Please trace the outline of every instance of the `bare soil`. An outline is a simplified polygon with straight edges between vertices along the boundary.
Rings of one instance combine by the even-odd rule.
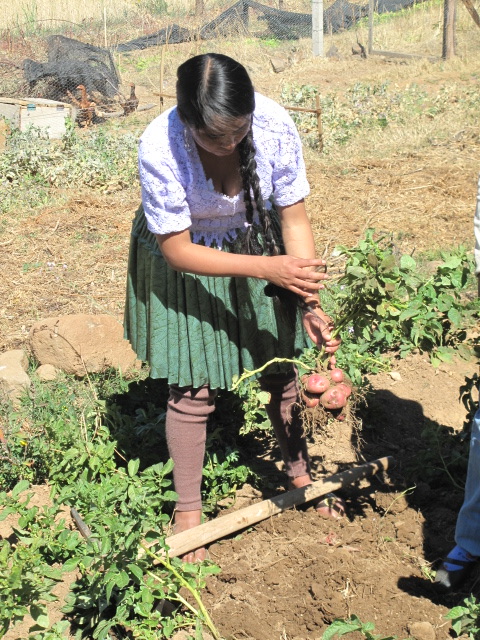
[[[435,370],[424,356],[417,354],[398,363],[394,378],[388,373],[372,376],[368,405],[361,410],[363,427],[359,435],[343,424],[311,436],[310,448],[316,477],[391,454],[396,464],[386,473],[341,492],[348,505],[348,517],[341,522],[321,519],[313,510],[292,510],[262,523],[236,537],[211,545],[210,556],[223,572],[209,579],[204,599],[222,635],[232,640],[317,640],[334,619],[355,614],[364,622],[373,622],[377,634],[441,640],[452,636],[445,614],[466,595],[461,593],[446,597],[437,595],[429,578],[432,565],[452,546],[456,515],[462,499],[463,476],[450,477],[442,465],[442,452],[448,451],[448,442],[438,449],[436,475],[426,475],[421,456],[433,456],[436,444],[423,438],[425,430],[441,429],[455,444],[464,429],[467,412],[459,398],[460,388],[478,369],[477,363],[459,360]],[[312,192],[308,204],[319,252],[329,258],[335,244],[355,245],[368,227],[394,232],[403,249],[413,252],[445,248],[462,243],[473,247],[472,226],[478,165],[478,128],[452,132],[450,143],[405,150],[399,141],[397,151],[385,157],[372,157],[368,148],[342,163],[305,153]],[[58,201],[10,219],[0,238],[1,305],[0,314],[0,351],[27,346],[28,330],[36,320],[49,316],[85,312],[110,313],[121,320],[130,222],[140,199],[138,187],[106,194],[64,192]],[[393,74],[400,85],[413,79],[433,91],[442,83],[470,81],[474,76],[449,65],[422,65],[352,57],[322,62],[321,67],[309,60],[297,61],[282,77],[251,61],[258,89],[276,98],[282,81],[293,80],[334,88],[344,86],[356,78],[370,81]],[[272,442],[255,443],[258,463],[272,470],[272,483],[281,491],[282,479],[278,452]],[[275,492],[244,487],[239,493],[236,509]],[[155,100],[148,87],[138,88],[141,100]],[[27,632],[23,626],[5,636],[10,640]],[[479,590],[475,575],[469,585],[477,595]],[[39,496],[46,498],[46,490],[38,488]],[[51,621],[60,615],[56,606]]]

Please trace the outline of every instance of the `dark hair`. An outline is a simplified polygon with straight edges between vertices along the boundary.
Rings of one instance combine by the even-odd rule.
[[[177,71],[177,109],[180,117],[184,123],[196,129],[213,128],[232,119],[253,114],[255,103],[253,84],[245,67],[230,57],[220,54],[208,53],[193,57],[180,65]],[[245,235],[245,250],[251,254],[257,254],[263,251],[257,243],[252,225],[255,205],[260,219],[265,246],[270,255],[278,255],[280,250],[273,231],[270,215],[265,206],[256,169],[255,149],[251,127],[249,132],[239,145],[240,166],[246,209],[247,231]]]
[[[254,90],[253,85],[247,71],[240,63],[225,55],[213,53],[206,53],[189,59],[178,67],[176,91],[177,95],[177,110],[182,120],[188,125],[196,129],[210,128],[223,122],[253,113],[255,105]]]

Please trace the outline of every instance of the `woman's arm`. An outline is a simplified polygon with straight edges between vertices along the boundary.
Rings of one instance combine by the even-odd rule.
[[[285,207],[278,207],[284,245],[287,254],[305,258],[315,258],[315,244],[310,222],[307,216],[304,199],[292,205]],[[328,325],[332,323],[331,318],[323,312],[318,292],[312,292],[306,289],[303,294],[306,303],[314,309],[315,313],[306,313],[304,317],[304,326],[309,336],[317,345],[324,344],[327,352],[332,353],[338,349],[341,340],[336,338],[332,340]],[[325,266],[325,261],[321,260],[320,264]],[[328,279],[325,274],[323,279]]]
[[[192,243],[189,230],[163,235],[157,235],[157,241],[167,263],[174,269],[178,271],[202,275],[228,277],[251,277],[264,279],[304,297],[312,297],[321,286],[321,282],[325,279],[325,274],[314,271],[318,267],[324,265],[324,261],[308,254],[304,259],[293,255],[269,256],[255,256],[225,252]]]

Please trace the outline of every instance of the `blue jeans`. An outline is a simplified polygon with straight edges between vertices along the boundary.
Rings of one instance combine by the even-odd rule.
[[[473,419],[469,457],[464,501],[459,513],[456,526],[455,539],[456,543],[474,556],[480,556],[480,406]]]

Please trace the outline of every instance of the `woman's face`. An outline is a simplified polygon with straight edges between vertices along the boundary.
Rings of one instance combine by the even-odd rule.
[[[229,123],[206,129],[190,129],[193,137],[197,145],[206,151],[216,156],[227,156],[231,154],[247,134],[251,125],[251,114],[230,120]]]

